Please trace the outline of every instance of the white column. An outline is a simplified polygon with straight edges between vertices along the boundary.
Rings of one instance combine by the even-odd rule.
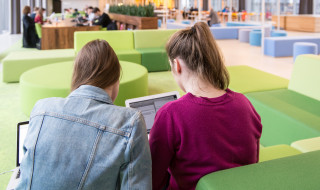
[[[201,14],[200,1],[202,0],[197,0],[198,14],[198,21],[201,21]]]
[[[265,23],[265,0],[262,0],[262,4],[261,8],[262,6],[261,10],[262,8],[261,13],[262,13],[261,16],[261,25],[262,23],[261,32],[262,35],[261,40],[261,44],[262,54],[264,51],[264,45],[265,31],[264,27]]]
[[[234,0],[228,0],[229,2],[229,9],[228,22],[231,22],[232,20],[232,1]]]
[[[280,30],[280,0],[277,0],[277,12],[278,16],[277,21],[278,19],[277,24],[277,30]]]

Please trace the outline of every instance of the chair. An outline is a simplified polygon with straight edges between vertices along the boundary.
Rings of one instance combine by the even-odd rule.
[[[41,24],[37,23],[35,23],[35,27],[36,31],[37,34],[40,39],[42,38],[42,29]]]

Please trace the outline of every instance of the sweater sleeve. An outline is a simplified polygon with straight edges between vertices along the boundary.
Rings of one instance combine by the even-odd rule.
[[[154,124],[151,130],[149,140],[150,147],[151,151],[152,161],[152,176],[153,190],[163,189],[167,184],[170,177],[168,170],[172,159],[175,153],[174,154],[173,140],[175,135],[174,135],[172,119],[165,109],[160,109],[157,113]]]

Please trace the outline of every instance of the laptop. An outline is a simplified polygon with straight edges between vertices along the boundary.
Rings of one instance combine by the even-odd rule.
[[[13,190],[16,188],[20,181],[20,164],[22,160],[24,155],[23,146],[24,141],[27,134],[28,129],[29,125],[29,121],[24,121],[26,122],[21,122],[17,124],[17,145],[16,164],[16,168],[15,168],[8,185],[7,188],[7,190]]]
[[[178,91],[173,91],[175,92],[170,92],[166,93],[147,96],[131,99],[129,99],[125,101],[126,107],[135,108],[133,109],[138,109],[142,114],[146,123],[147,131],[148,135],[149,134],[154,122],[155,117],[156,113],[162,106],[171,101],[177,100],[180,97]]]

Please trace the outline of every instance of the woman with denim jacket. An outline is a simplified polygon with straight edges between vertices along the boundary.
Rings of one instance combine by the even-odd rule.
[[[85,45],[79,53],[75,61],[71,88],[72,92],[67,98],[49,98],[38,101],[31,114],[29,128],[24,145],[25,156],[20,166],[21,174],[21,181],[17,189],[37,189],[42,190],[46,189],[55,190],[92,189],[96,190],[103,189],[151,189],[151,158],[144,119],[140,112],[130,109],[113,105],[118,93],[121,68],[116,54],[106,41],[96,40]]]

